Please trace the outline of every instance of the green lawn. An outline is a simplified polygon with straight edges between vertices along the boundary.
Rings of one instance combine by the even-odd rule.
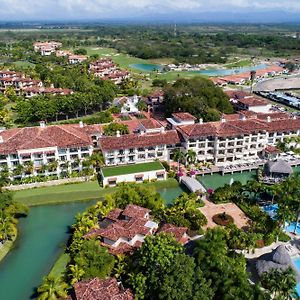
[[[252,62],[251,60],[247,59],[243,60],[239,60],[239,61],[226,64],[224,66],[228,68],[235,68],[246,67],[251,66]]]
[[[14,236],[13,240],[9,241],[6,241],[3,246],[0,247],[0,263],[2,259],[6,256],[13,246],[14,243],[17,237],[17,236],[18,235]]]
[[[29,67],[33,67],[35,66],[34,64],[27,61],[17,61],[12,64],[17,65],[15,66],[25,68]]]
[[[198,73],[191,71],[182,71],[178,72],[174,71],[171,71],[169,72],[158,74],[156,72],[152,72],[151,74],[151,78],[154,79],[156,78],[161,79],[165,79],[168,81],[174,81],[178,79],[179,78],[185,78],[202,77],[208,77],[208,76]]]
[[[64,273],[66,270],[67,264],[69,263],[70,259],[70,255],[67,253],[63,252],[58,258],[55,262],[50,271],[49,275],[56,277],[60,277],[64,275]]]
[[[156,162],[137,164],[130,165],[115,167],[110,167],[102,168],[102,172],[105,177],[108,177],[122,175],[137,173],[151,171],[160,170],[164,169],[164,168],[160,162],[156,161]]]
[[[33,206],[51,204],[55,204],[72,202],[79,201],[98,200],[107,194],[111,194],[118,190],[118,187],[105,188],[101,188],[95,180],[91,182],[86,182],[82,183],[39,188],[16,191],[14,194],[14,199],[20,202],[29,206]],[[165,181],[160,181],[144,184],[150,187],[152,187],[158,190],[160,189],[179,186],[178,182],[174,179],[169,179]]]
[[[87,54],[90,56],[96,54],[98,54],[100,58],[106,58],[104,57],[110,58],[122,68],[126,68],[138,73],[142,72],[135,69],[132,69],[128,66],[132,64],[145,63],[150,63],[146,60],[142,59],[131,56],[127,54],[122,53],[118,53],[115,49],[109,48],[105,48],[94,46],[88,46],[90,47],[85,47],[83,48],[87,50]]]

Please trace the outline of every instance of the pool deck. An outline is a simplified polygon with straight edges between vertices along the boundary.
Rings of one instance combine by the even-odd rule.
[[[242,228],[250,226],[249,225],[250,220],[238,206],[233,203],[215,204],[207,200],[203,200],[204,204],[205,204],[204,207],[199,208],[199,209],[206,217],[208,222],[207,223],[204,227],[205,230],[209,228],[213,228],[217,226],[217,224],[213,222],[212,217],[217,214],[224,213],[224,212],[229,215],[233,217],[234,221],[234,223],[238,228]]]

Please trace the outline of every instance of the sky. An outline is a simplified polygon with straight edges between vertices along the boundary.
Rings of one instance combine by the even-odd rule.
[[[221,21],[246,21],[253,20],[280,21],[284,22],[289,21],[300,21],[300,0],[0,0],[1,5],[0,14],[0,21],[33,20],[106,20],[110,19],[115,20],[121,19],[126,20],[156,20],[171,19],[178,22],[183,21],[210,21],[214,22]]]

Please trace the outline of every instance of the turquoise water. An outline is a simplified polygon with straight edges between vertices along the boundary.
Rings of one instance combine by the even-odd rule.
[[[207,189],[211,188],[215,190],[217,188],[225,185],[230,183],[232,178],[235,181],[239,181],[243,183],[241,184],[246,184],[247,182],[248,181],[252,179],[256,179],[256,171],[246,171],[242,173],[225,174],[223,177],[221,174],[217,173],[210,175],[198,176],[197,178],[204,186]]]
[[[92,205],[96,201],[79,202],[61,205],[32,207],[27,218],[20,219],[19,226],[19,235],[14,247],[0,264],[0,300],[25,300],[30,299],[34,291],[34,288],[40,285],[42,277],[46,275],[50,271],[51,267],[62,250],[69,236],[68,231],[69,226],[74,223],[74,216],[79,212],[84,211],[87,207]],[[167,203],[170,203],[185,190],[180,187],[158,190]]]
[[[278,204],[274,204],[270,205],[267,205],[262,207],[263,210],[273,219],[277,218],[276,217],[277,210],[278,208]],[[300,224],[298,223],[296,230],[296,232],[295,229],[297,223],[295,222],[291,222],[291,223],[286,225],[284,229],[285,231],[293,233],[294,232],[295,232],[299,235],[300,235]]]
[[[267,68],[267,65],[265,64],[261,64],[253,66],[229,69],[215,69],[209,70],[193,71],[193,72],[209,76],[226,76],[230,75],[239,74],[246,72],[249,72],[253,70],[261,70]]]
[[[260,64],[254,66],[237,68],[229,69],[215,69],[207,70],[193,71],[189,71],[198,74],[202,74],[208,76],[224,76],[238,74],[251,71],[254,70],[259,70],[267,68],[267,64]],[[162,65],[154,64],[133,64],[129,66],[129,67],[142,71],[150,72],[153,71],[160,71],[164,68],[163,67]]]
[[[128,66],[131,68],[132,68],[142,71],[150,72],[153,71],[160,71],[164,68],[163,67],[162,65],[154,64],[133,64]]]
[[[294,264],[295,262],[296,267],[300,273],[300,257],[296,257],[298,258],[293,259]],[[296,287],[296,290],[298,294],[299,297],[300,295],[300,283],[299,281]]]

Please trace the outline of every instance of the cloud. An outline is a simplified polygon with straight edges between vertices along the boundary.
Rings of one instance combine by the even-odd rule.
[[[5,0],[1,2],[0,19],[8,20],[33,19],[45,20],[54,19],[86,19],[117,18],[138,17],[157,14],[163,14],[167,15],[180,14],[211,12],[230,12],[234,11],[241,12],[272,11],[276,10],[279,11],[296,13],[300,11],[300,0],[199,0],[22,0]]]

